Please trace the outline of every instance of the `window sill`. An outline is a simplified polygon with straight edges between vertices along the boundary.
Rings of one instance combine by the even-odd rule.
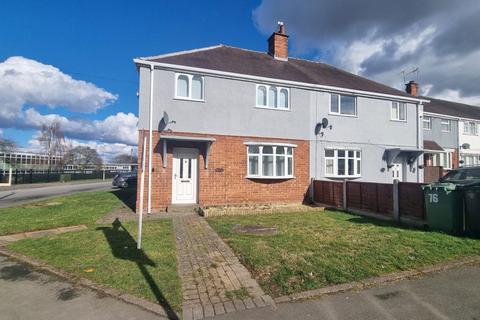
[[[407,123],[407,120],[394,119],[390,119],[390,121],[395,122]]]
[[[282,177],[276,176],[252,176],[248,175],[244,177],[247,179],[251,179],[266,180],[286,180],[295,179],[295,176],[286,176]]]
[[[325,175],[325,178],[336,179],[356,179],[361,178],[361,175],[347,176],[331,175]]]
[[[350,115],[346,114],[336,113],[329,112],[329,115],[336,116],[345,117],[354,118],[358,118],[358,117],[357,113],[356,115]]]
[[[196,99],[181,97],[175,97],[172,99],[177,100],[187,101],[196,102],[203,102],[204,104],[205,100],[203,99]]]
[[[256,106],[253,108],[260,109],[268,110],[281,111],[288,112],[292,110],[289,107],[288,109],[282,108],[275,108],[263,106]]]

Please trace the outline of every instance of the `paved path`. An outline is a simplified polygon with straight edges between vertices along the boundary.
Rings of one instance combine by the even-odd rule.
[[[53,276],[34,271],[24,265],[0,256],[0,320],[21,320],[25,319],[48,320],[72,319],[81,320],[131,320],[140,319],[144,320],[163,319],[154,314],[135,306],[98,293],[83,287],[76,287],[67,282]]]
[[[36,187],[7,190],[0,191],[0,208],[15,206],[45,199],[52,197],[86,191],[105,190],[112,188],[110,179],[109,181],[104,181],[91,183],[67,184],[62,185],[46,186],[38,188]]]
[[[466,266],[412,280],[404,280],[388,285],[355,292],[350,292],[324,297],[320,299],[301,302],[277,304],[277,310],[267,307],[216,317],[215,320],[261,319],[261,320],[286,319],[357,320],[430,320],[437,319],[441,320],[454,319],[476,320],[480,319],[480,266]]]
[[[275,304],[270,296],[266,295],[232,251],[210,227],[204,218],[192,214],[176,217],[173,220],[177,245],[179,272],[182,282],[182,291],[184,303],[183,308],[183,316],[185,320],[207,318],[216,315],[261,307]]]

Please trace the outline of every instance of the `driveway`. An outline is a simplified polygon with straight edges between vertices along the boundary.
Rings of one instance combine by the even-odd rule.
[[[356,292],[351,292],[324,297],[320,299],[294,303],[277,304],[277,311],[269,307],[234,313],[216,317],[215,320],[256,319],[266,320],[283,319],[360,320],[384,320],[403,319],[408,320],[455,319],[476,320],[480,319],[480,266],[466,266],[412,280],[404,280],[397,283]]]
[[[112,188],[110,179],[109,181],[104,181],[88,183],[83,182],[77,184],[71,183],[61,184],[57,184],[50,186],[45,186],[39,187],[33,186],[29,188],[12,189],[4,190],[6,189],[0,191],[0,208],[10,207],[37,201],[57,196],[66,195],[78,192],[101,190],[107,190]]]
[[[120,320],[127,319],[131,320],[140,319],[144,320],[163,319],[158,316],[135,306],[98,293],[83,287],[76,287],[58,278],[35,271],[19,263],[0,256],[0,319],[5,320],[21,320],[26,319],[49,320],[63,319],[90,320],[100,319],[104,320],[113,319]]]

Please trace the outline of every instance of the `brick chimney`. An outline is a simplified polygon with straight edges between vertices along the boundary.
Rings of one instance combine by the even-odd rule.
[[[271,35],[268,40],[268,54],[279,60],[288,60],[288,35],[286,35],[284,22],[278,21],[279,30]]]
[[[419,92],[419,85],[413,80],[406,84],[406,92],[414,96],[418,96]]]

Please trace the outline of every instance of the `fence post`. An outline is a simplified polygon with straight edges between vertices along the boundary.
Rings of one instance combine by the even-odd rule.
[[[314,189],[314,180],[315,182],[314,178],[311,178],[309,194],[311,202],[311,203],[315,203],[315,201],[314,194],[315,196]]]
[[[12,168],[10,168],[9,171],[9,180],[8,185],[11,186],[12,184]]]
[[[343,182],[343,186],[342,184],[343,190],[343,210],[346,211],[348,207],[347,202],[347,179],[344,179]]]
[[[399,198],[399,184],[398,180],[395,179],[393,182],[393,212],[394,220],[396,221],[400,221],[400,217]]]

